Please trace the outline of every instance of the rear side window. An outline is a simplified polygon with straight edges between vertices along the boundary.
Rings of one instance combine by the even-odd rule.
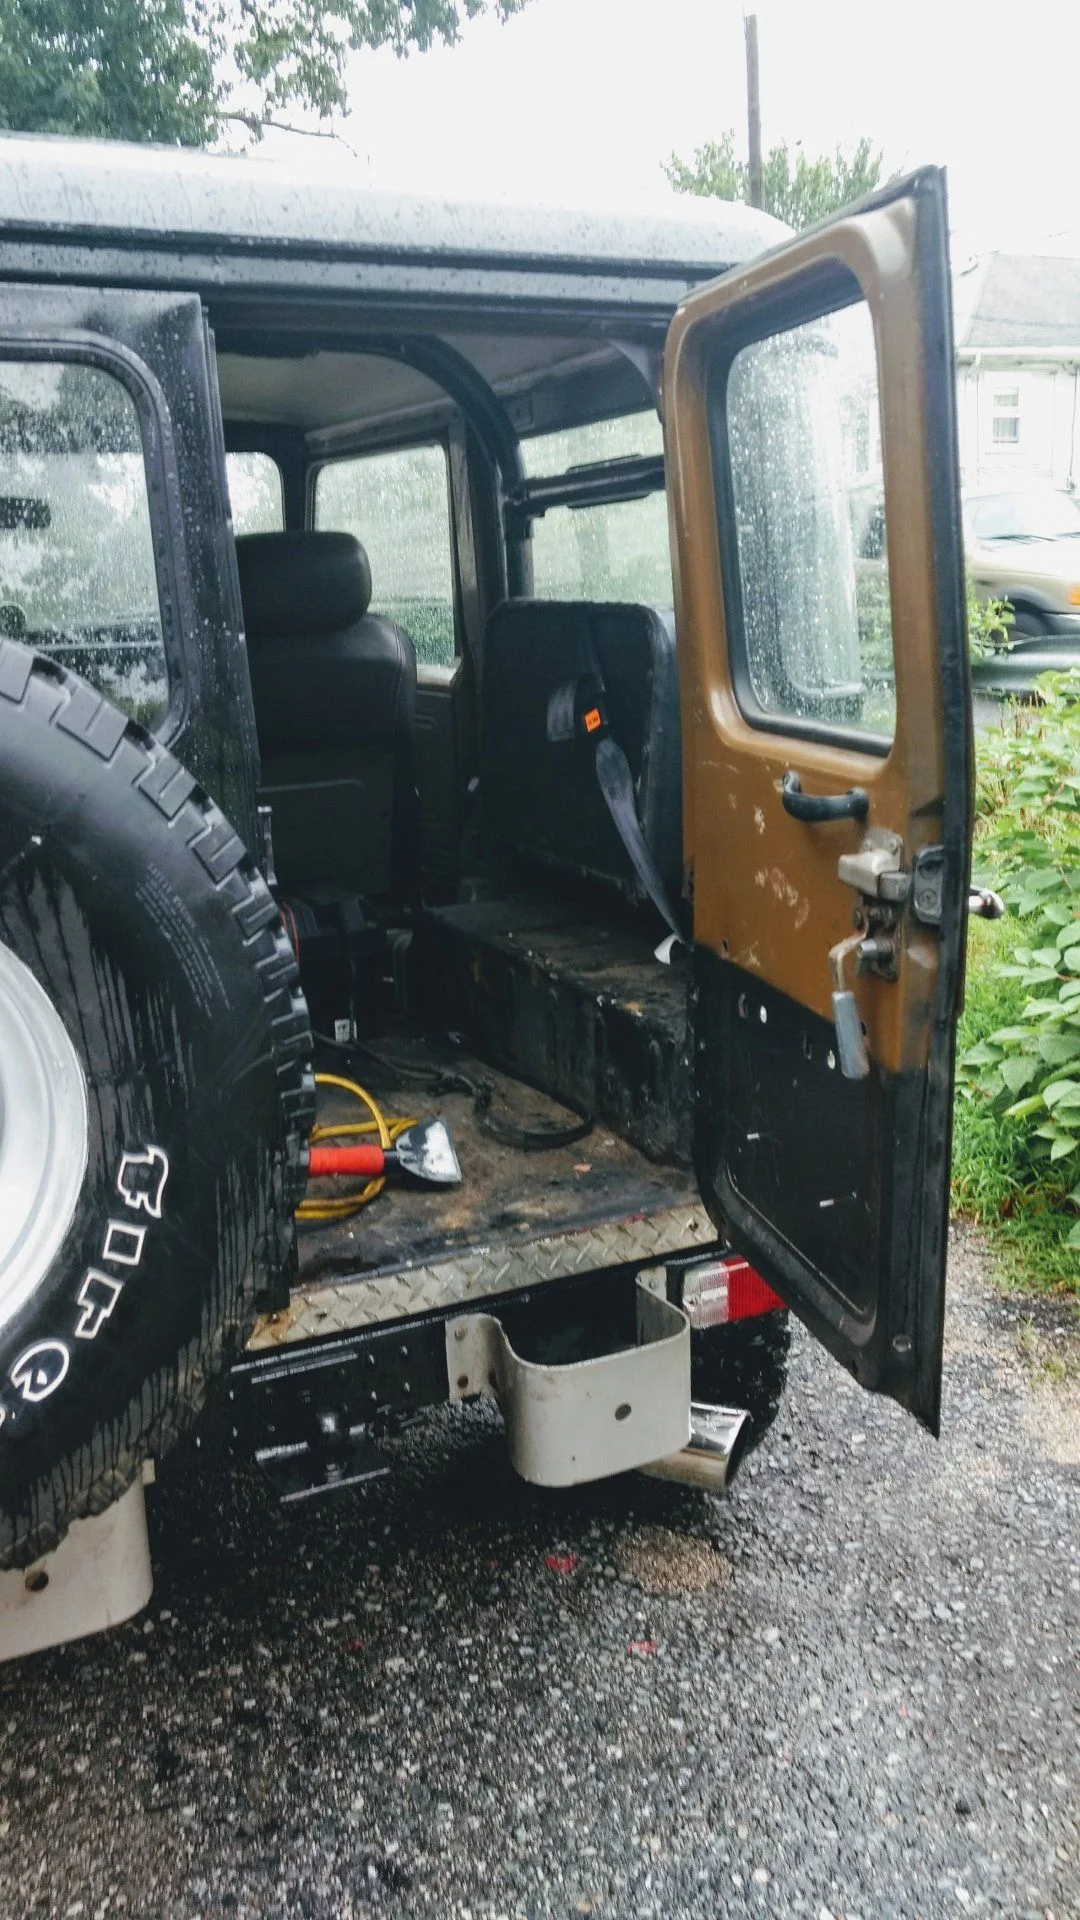
[[[315,527],[353,532],[365,547],[370,561],[373,582],[372,611],[400,624],[412,638],[419,663],[451,665],[455,657],[454,602],[447,463],[442,446],[432,445],[395,450],[338,461],[322,468],[316,477]]]
[[[0,359],[0,633],[21,639],[78,673],[129,714],[151,728],[161,720],[168,706],[168,687],[141,436],[134,400],[116,377],[101,368],[73,362]]]
[[[237,535],[283,531],[284,521],[281,473],[276,461],[264,452],[228,452],[226,459],[228,486],[234,530]]]
[[[663,607],[673,602],[666,496],[660,487],[639,499],[551,507],[533,522],[532,538],[534,593],[546,599],[643,603]],[[661,425],[654,412],[641,413],[531,437],[523,443],[523,459],[529,478],[565,476],[612,462],[661,456],[663,450]]]
[[[672,605],[673,596],[665,493],[657,491],[640,500],[571,508],[554,507],[533,525],[534,592],[538,598],[637,603],[663,607]]]
[[[663,451],[662,427],[655,411],[643,412],[531,436],[522,441],[522,453],[526,472],[530,477],[559,475],[573,468],[635,456],[661,455]]]

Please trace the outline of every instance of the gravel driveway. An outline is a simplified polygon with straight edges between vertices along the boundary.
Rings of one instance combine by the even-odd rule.
[[[0,1670],[0,1914],[345,1920],[351,1915],[526,1916],[837,1916],[1080,1915],[1080,1336],[1062,1312],[1025,1313],[984,1288],[977,1242],[954,1239],[944,1440],[936,1446],[890,1405],[869,1400],[800,1333],[785,1412],[727,1501],[636,1479],[570,1498],[540,1495],[512,1479],[491,1418],[480,1411],[434,1420],[401,1451],[401,1473],[370,1495],[283,1517],[247,1476],[157,1487],[150,1499],[158,1583],[149,1616],[105,1638]]]

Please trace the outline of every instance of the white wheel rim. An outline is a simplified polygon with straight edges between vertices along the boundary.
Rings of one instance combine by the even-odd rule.
[[[7,1325],[47,1274],[71,1225],[86,1172],[88,1153],[88,1115],[85,1077],[74,1046],[52,1002],[28,968],[8,949],[0,944],[0,1329]]]

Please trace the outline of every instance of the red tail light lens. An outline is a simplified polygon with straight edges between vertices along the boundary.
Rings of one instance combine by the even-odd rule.
[[[683,1306],[692,1327],[700,1329],[734,1322],[784,1308],[785,1303],[746,1260],[738,1256],[729,1257],[692,1267],[685,1272],[683,1283]]]

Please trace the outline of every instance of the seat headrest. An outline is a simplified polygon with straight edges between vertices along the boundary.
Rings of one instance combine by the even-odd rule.
[[[246,633],[250,642],[347,630],[363,618],[368,609],[373,588],[367,552],[355,536],[347,532],[301,530],[238,536],[236,548]]]

